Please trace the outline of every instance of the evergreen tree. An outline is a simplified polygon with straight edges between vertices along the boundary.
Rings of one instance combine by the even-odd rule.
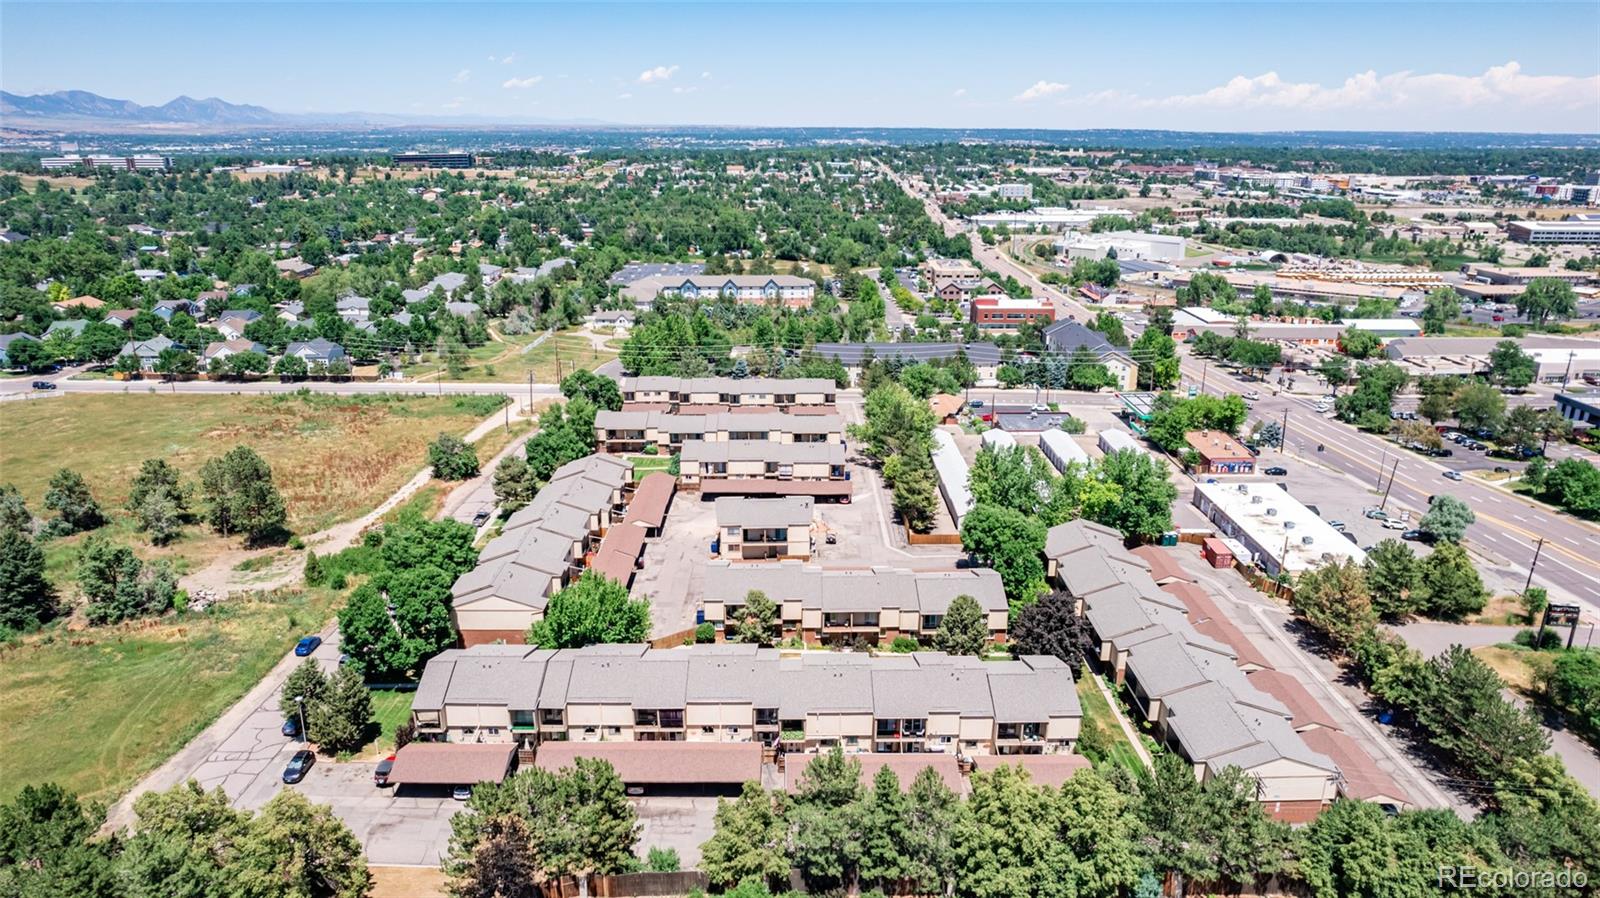
[[[507,514],[516,512],[531,502],[537,491],[537,485],[525,458],[513,455],[507,457],[496,467],[493,477],[493,490],[500,510]]]
[[[972,597],[960,594],[951,601],[934,636],[934,644],[937,649],[953,655],[980,655],[989,641],[989,628],[984,611]]]
[[[788,803],[783,793],[769,793],[754,781],[744,784],[739,797],[735,800],[719,799],[714,819],[714,834],[701,848],[700,868],[715,886],[726,888],[749,879],[758,879],[769,884],[786,879],[791,867],[787,849],[787,819]]]
[[[69,469],[64,468],[59,470],[51,477],[44,500],[45,507],[56,512],[68,533],[94,529],[104,524],[104,516],[81,475]]]
[[[260,543],[281,534],[286,521],[285,503],[274,484],[270,467],[254,450],[246,446],[238,446],[224,455],[206,462],[201,471],[202,494],[208,503],[207,518],[211,526],[220,534],[243,533],[250,543]]]
[[[32,629],[56,615],[56,593],[45,576],[45,555],[28,531],[8,524],[0,526],[0,632]]]
[[[352,664],[340,667],[330,679],[324,693],[313,703],[308,703],[307,713],[308,738],[325,750],[336,752],[356,749],[366,741],[366,731],[372,720],[372,708],[370,694],[359,671]]]

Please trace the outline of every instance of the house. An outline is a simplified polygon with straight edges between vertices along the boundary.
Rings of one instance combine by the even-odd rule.
[[[319,337],[309,341],[297,341],[289,343],[283,355],[299,357],[309,365],[327,365],[347,357],[343,347],[324,338]]]
[[[701,645],[659,649],[635,644],[552,650],[487,645],[443,652],[428,662],[413,701],[411,718],[423,744],[497,743],[535,751],[539,766],[570,765],[577,756],[606,758],[629,785],[737,789],[761,766],[761,749],[782,750],[800,767],[806,755],[837,748],[863,759],[954,756],[995,759],[1069,757],[1080,733],[1082,713],[1069,667],[1052,656],[1025,656],[1001,663],[931,652],[876,657],[816,652],[789,659],[757,645]]]
[[[809,308],[815,296],[816,285],[811,279],[790,275],[712,275],[698,274],[685,277],[663,275],[638,279],[623,288],[622,295],[634,302],[636,308],[649,308],[659,296],[674,296],[692,300],[728,299],[741,304],[774,304],[792,308]]]
[[[245,339],[231,339],[224,341],[214,341],[209,343],[201,355],[200,359],[202,366],[209,365],[213,359],[226,359],[231,356],[246,352],[254,352],[266,356],[270,354],[268,347],[263,344]]]
[[[1069,318],[1055,322],[1044,329],[1042,335],[1048,352],[1070,358],[1081,349],[1089,352],[1098,363],[1104,365],[1115,381],[1118,389],[1131,391],[1137,387],[1138,365],[1128,351],[1114,346],[1099,332],[1091,329],[1073,319]]]
[[[464,318],[474,318],[481,316],[481,308],[477,303],[466,301],[453,301],[445,303],[445,311],[449,314]]]
[[[303,280],[316,272],[316,266],[309,264],[297,256],[292,258],[274,261],[273,265],[281,276],[295,280]]]
[[[718,442],[741,440],[763,440],[775,443],[842,443],[844,431],[843,419],[837,414],[798,415],[775,412],[688,414],[681,415],[660,411],[601,411],[595,417],[596,451],[605,453],[640,452],[650,445],[675,452],[691,439]]]
[[[956,424],[958,415],[965,407],[965,401],[962,396],[951,394],[936,394],[929,399],[929,404],[937,423],[946,424]]]
[[[281,302],[277,307],[277,313],[279,319],[289,323],[296,323],[305,317],[304,303],[298,301]]]
[[[83,295],[51,304],[52,309],[63,313],[76,310],[105,308],[106,302],[90,295]]]
[[[58,320],[51,323],[43,335],[48,339],[53,334],[61,333],[73,338],[80,336],[89,322],[85,319],[73,319],[71,320]]]
[[[591,327],[602,328],[613,328],[624,332],[630,330],[636,321],[636,315],[634,311],[628,310],[597,310],[586,316],[586,321]]]
[[[134,318],[139,314],[139,310],[131,309],[117,309],[108,311],[105,315],[104,321],[125,330],[130,327]]]
[[[624,460],[596,454],[559,467],[531,503],[509,517],[500,535],[483,549],[474,568],[456,580],[452,588],[451,618],[466,647],[498,641],[524,643],[528,628],[542,617],[549,598],[583,572],[585,556],[613,529],[613,519],[620,520],[632,494],[632,466]]]
[[[714,500],[718,531],[717,553],[720,557],[738,560],[809,559],[812,553],[811,527],[813,516],[813,500],[809,497],[792,496],[779,498],[722,497]]]
[[[348,322],[365,321],[370,315],[370,302],[368,298],[355,295],[350,295],[339,299],[335,304],[336,311],[340,318]]]
[[[11,367],[10,354],[10,349],[12,345],[19,341],[39,342],[38,338],[26,333],[19,332],[0,335],[0,367]]]
[[[165,350],[173,348],[181,348],[166,336],[157,336],[149,340],[128,342],[119,350],[118,356],[133,356],[138,359],[142,370],[149,371],[154,369],[161,353]]]
[[[1255,469],[1255,455],[1237,439],[1224,431],[1205,430],[1185,432],[1185,440],[1191,450],[1198,454],[1200,459],[1199,472],[1210,474],[1253,474]]]
[[[626,409],[629,404],[670,404],[676,407],[688,406],[742,408],[764,408],[787,410],[797,406],[815,408],[834,405],[837,391],[833,381],[825,378],[741,378],[719,377],[682,378],[668,376],[622,377],[618,383]]]
[[[403,290],[402,295],[405,302],[409,305],[425,301],[431,297],[435,289],[441,290],[447,299],[465,286],[468,278],[465,274],[454,272],[446,272],[436,276],[432,280],[418,288]]]
[[[239,316],[224,314],[214,325],[215,329],[227,340],[243,339],[250,320]]]
[[[707,563],[702,596],[704,619],[713,624],[721,641],[726,621],[736,619],[749,591],[761,591],[777,605],[784,639],[799,638],[809,645],[849,645],[861,641],[886,645],[902,634],[929,641],[939,629],[951,600],[963,595],[973,598],[982,610],[992,642],[1005,642],[1009,609],[999,574],[988,568],[937,571],[913,570],[878,565],[818,566],[791,560],[755,565],[716,560]]]
[[[155,303],[151,309],[152,313],[164,320],[170,321],[175,314],[182,312],[196,319],[202,318],[204,309],[203,303],[207,301],[206,297],[210,294],[215,298],[225,298],[226,294],[221,291],[210,291],[201,294],[197,301],[180,299],[176,300],[162,300]]]
[[[160,280],[168,277],[168,273],[159,269],[136,269],[131,273],[142,283],[148,283]]]

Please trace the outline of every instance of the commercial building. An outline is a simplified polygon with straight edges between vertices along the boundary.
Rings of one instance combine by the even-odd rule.
[[[1515,285],[1524,286],[1538,279],[1555,279],[1575,285],[1596,279],[1596,275],[1591,271],[1575,271],[1564,268],[1550,266],[1513,268],[1468,263],[1462,267],[1463,273],[1476,280],[1492,285]]]
[[[591,456],[561,466],[529,505],[510,516],[501,535],[485,545],[473,569],[460,577],[452,587],[452,621],[466,646],[497,641],[520,644],[532,623],[541,619],[549,598],[584,571],[586,554],[622,516],[632,494],[632,468],[626,461],[604,456]]]
[[[742,440],[715,442],[688,440],[681,445],[679,480],[681,488],[700,491],[706,495],[807,495],[815,498],[848,499],[853,490],[846,464],[846,448],[842,442],[814,443],[780,443],[767,440]]]
[[[1003,297],[979,297],[970,302],[970,320],[980,331],[1014,333],[1025,323],[1041,321],[1047,323],[1055,321],[1055,308],[1049,301]]]
[[[1600,221],[1569,220],[1565,221],[1520,221],[1507,223],[1506,228],[1509,240],[1531,244],[1600,244]]]
[[[934,257],[918,264],[918,273],[928,284],[931,292],[937,293],[951,283],[966,281],[976,281],[981,277],[982,271],[971,262],[966,260]]]
[[[1068,464],[1078,464],[1080,468],[1087,467],[1090,461],[1088,454],[1069,434],[1056,428],[1040,432],[1040,449],[1045,458],[1060,472],[1065,473]]]
[[[1298,573],[1346,558],[1362,564],[1366,554],[1341,533],[1275,483],[1267,482],[1197,483],[1192,498],[1193,504],[1216,525],[1223,536],[1238,539],[1251,555],[1241,560],[1255,564],[1273,578],[1283,571]]]
[[[1190,431],[1185,434],[1185,440],[1191,450],[1200,456],[1199,472],[1211,474],[1252,474],[1255,469],[1255,456],[1238,440],[1230,434],[1220,431]]]
[[[1124,685],[1133,708],[1151,725],[1157,738],[1190,764],[1198,780],[1206,781],[1235,766],[1256,780],[1258,800],[1269,815],[1292,823],[1312,819],[1339,794],[1340,769],[1334,761],[1309,747],[1294,727],[1295,710],[1251,681],[1246,673],[1268,666],[1246,636],[1224,618],[1202,588],[1183,577],[1181,568],[1146,561],[1150,547],[1138,554],[1125,549],[1117,531],[1081,519],[1049,529],[1045,552],[1051,579],[1077,601],[1097,647],[1096,659],[1110,678]]]
[[[934,428],[933,435],[932,461],[938,478],[940,492],[957,530],[961,527],[966,515],[974,507],[975,501],[969,489],[970,468],[959,450],[951,433],[941,428]]]
[[[619,411],[601,410],[594,421],[597,452],[643,452],[646,446],[656,446],[662,451],[676,452],[688,441],[722,442],[760,440],[776,443],[837,443],[843,440],[844,420],[836,414],[794,415],[777,412],[689,414],[676,414],[660,411]]]
[[[861,654],[812,652],[791,659],[754,645],[728,644],[656,649],[641,645],[602,645],[555,651],[516,646],[485,646],[443,652],[428,663],[413,700],[412,717],[421,742],[510,744],[535,753],[534,763],[547,766],[541,754],[551,746],[550,765],[595,752],[630,752],[623,780],[641,782],[634,763],[688,767],[703,782],[728,759],[707,751],[707,746],[750,744],[795,755],[840,748],[850,754],[947,754],[965,757],[1069,754],[1078,739],[1082,719],[1070,668],[1053,656],[1024,656],[1014,661],[990,662],[932,652],[876,657]],[[753,769],[742,755],[732,769],[746,779]],[[649,742],[649,750],[629,745]]]
[[[814,300],[816,285],[811,279],[790,275],[712,275],[701,274],[686,276],[662,275],[639,278],[622,289],[623,296],[632,300],[637,308],[649,308],[659,296],[679,297],[694,300],[708,300],[726,299],[743,304],[775,304],[793,308],[808,308]]]
[[[1576,426],[1595,427],[1600,426],[1600,393],[1585,393],[1579,394],[1562,392],[1555,397],[1555,408],[1565,418],[1573,422]]]
[[[1026,183],[1002,183],[995,188],[996,195],[1003,199],[1022,199],[1031,200],[1033,196],[1033,185]]]
[[[807,496],[774,498],[723,497],[714,500],[718,531],[717,555],[725,559],[748,561],[759,560],[809,559],[812,553],[812,540],[810,530],[813,518],[813,500]]]
[[[150,155],[116,156],[97,155],[46,157],[41,159],[41,167],[47,170],[58,170],[83,167],[104,170],[141,171],[164,171],[172,169],[172,161],[170,156]]]
[[[800,639],[809,645],[889,644],[900,635],[912,636],[926,643],[936,634],[951,601],[963,595],[973,598],[983,612],[991,641],[1006,641],[1008,605],[1000,575],[987,567],[956,570],[915,571],[887,566],[820,566],[791,561],[757,565],[712,561],[706,567],[703,598],[704,620],[711,622],[722,639],[727,621],[737,619],[750,591],[760,591],[779,606],[783,639]]]
[[[1187,240],[1184,236],[1137,232],[1117,231],[1094,234],[1069,234],[1055,241],[1053,245],[1057,253],[1068,260],[1085,259],[1095,260],[1113,257],[1119,261],[1132,260],[1176,263],[1186,258]]]
[[[1384,349],[1385,356],[1400,365],[1413,375],[1436,374],[1468,374],[1488,370],[1489,356],[1502,338],[1469,338],[1427,337],[1394,341]],[[1600,373],[1600,346],[1592,340],[1555,336],[1531,335],[1514,339],[1520,348],[1536,362],[1535,379],[1540,382],[1560,382],[1566,378],[1580,379]]]
[[[462,152],[412,152],[394,154],[393,159],[395,165],[434,168],[465,169],[475,166],[474,154]]]
[[[1130,210],[1106,208],[1080,209],[1061,207],[1039,207],[1023,211],[1001,211],[970,216],[968,220],[974,227],[1005,228],[1023,231],[1045,231],[1056,232],[1088,228],[1097,218],[1106,217],[1130,218],[1134,215]]]
[[[712,377],[686,378],[664,376],[623,377],[617,382],[624,403],[669,403],[675,405],[725,405],[731,407],[764,407],[783,409],[793,406],[832,406],[836,403],[837,389],[833,381],[825,378],[797,378],[793,379]]]

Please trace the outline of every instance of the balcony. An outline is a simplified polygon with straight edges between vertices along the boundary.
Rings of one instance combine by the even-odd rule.
[[[1033,743],[1042,742],[1044,738],[1045,724],[1041,723],[1025,723],[1019,724],[1013,723],[1011,724],[999,724],[997,728],[997,741]]]
[[[824,614],[822,625],[824,630],[845,631],[866,631],[879,629],[879,615],[875,613]]]

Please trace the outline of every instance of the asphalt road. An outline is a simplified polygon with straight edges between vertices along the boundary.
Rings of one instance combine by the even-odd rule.
[[[1552,600],[1566,599],[1580,604],[1586,621],[1600,621],[1600,528],[1527,500],[1510,492],[1466,479],[1454,483],[1442,475],[1453,468],[1399,449],[1380,438],[1368,435],[1315,411],[1311,400],[1284,395],[1270,397],[1259,383],[1248,384],[1192,358],[1182,358],[1182,376],[1197,385],[1204,376],[1206,392],[1220,395],[1258,389],[1264,398],[1254,405],[1255,416],[1287,422],[1287,437],[1292,450],[1315,452],[1319,461],[1375,486],[1382,474],[1386,487],[1393,471],[1389,502],[1422,513],[1433,494],[1448,493],[1468,502],[1478,518],[1468,529],[1467,543],[1497,566],[1526,575],[1538,555],[1533,583],[1551,588]],[[1010,274],[1056,304],[1058,310],[1084,321],[1092,316],[1088,309],[1065,294],[1042,283],[1029,271],[969,232],[975,257],[992,270]],[[894,178],[911,195],[923,197],[926,213],[950,235],[962,230],[902,177]]]
[[[109,379],[73,379],[68,371],[52,375],[0,380],[0,401],[45,398],[70,393],[140,393],[155,392],[233,394],[259,394],[293,392],[303,389],[346,395],[374,393],[433,394],[503,394],[521,402],[560,395],[558,385],[517,383],[467,383],[453,382],[419,383],[408,381],[361,381],[339,382],[320,381],[284,382],[269,380],[249,382],[205,381],[164,382],[157,378],[134,381],[121,381]],[[46,391],[34,390],[31,385],[36,379],[55,383],[57,389]]]

